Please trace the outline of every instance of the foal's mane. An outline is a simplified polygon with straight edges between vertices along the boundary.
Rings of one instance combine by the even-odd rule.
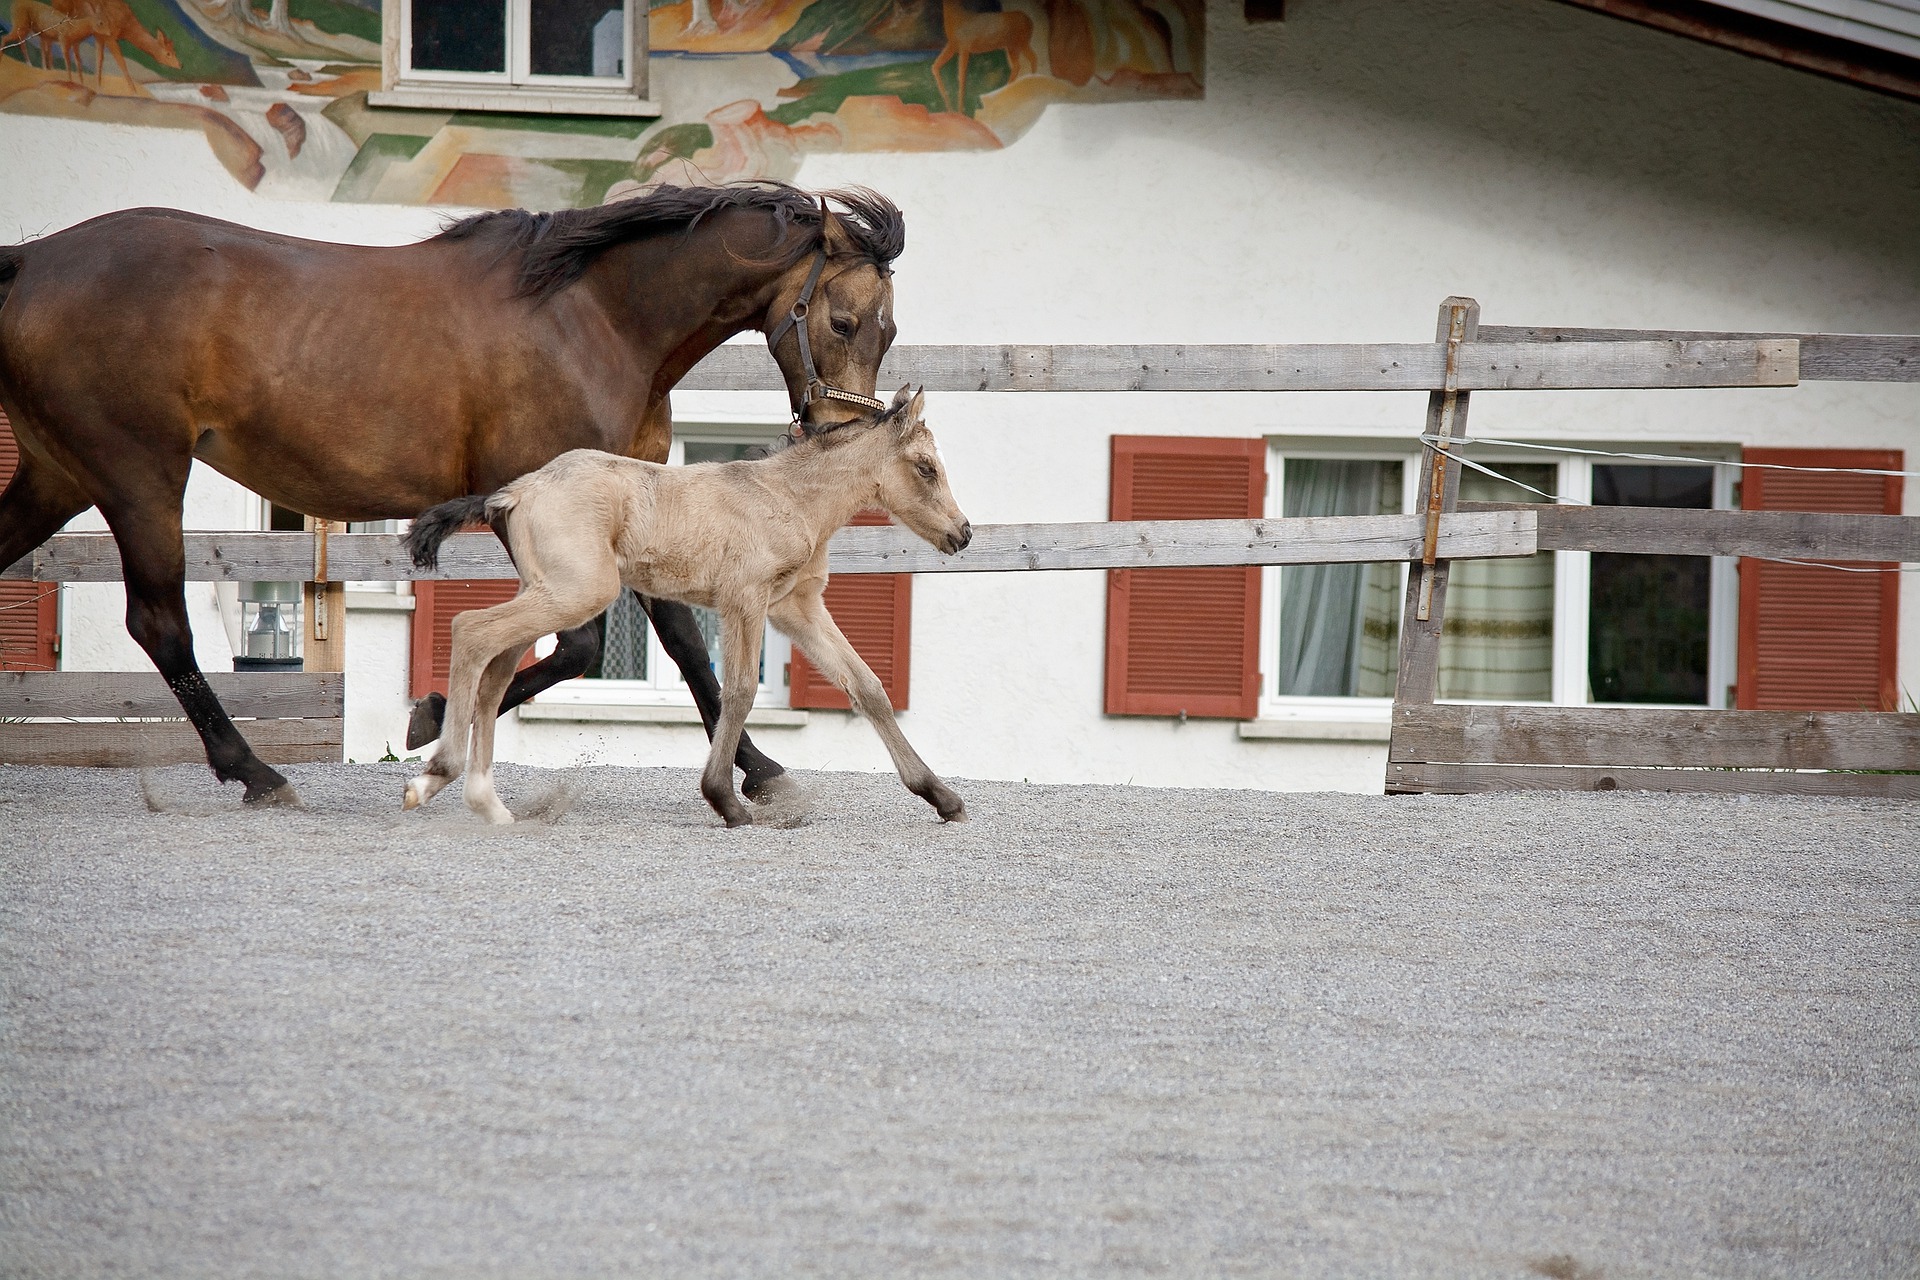
[[[755,181],[708,187],[662,186],[644,196],[587,209],[541,212],[513,209],[480,213],[448,225],[434,240],[470,240],[489,244],[499,258],[519,254],[516,294],[541,303],[575,282],[602,250],[630,240],[675,231],[691,233],[708,214],[727,209],[757,210],[771,214],[778,235],[793,225],[810,233],[782,245],[773,265],[787,267],[822,243],[822,198],[842,206],[837,216],[862,256],[884,271],[904,249],[904,220],[900,210],[887,198],[866,188],[835,189],[817,195],[782,182]]]

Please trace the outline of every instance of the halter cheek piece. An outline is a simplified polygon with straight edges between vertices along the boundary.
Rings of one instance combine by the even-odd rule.
[[[794,422],[805,432],[805,414],[815,400],[832,399],[855,404],[871,410],[883,410],[888,406],[880,400],[826,384],[820,377],[812,357],[806,320],[810,302],[827,260],[827,252],[824,243],[817,253],[804,285],[790,311],[767,337],[768,350],[773,350],[791,328],[796,332],[802,369],[806,382],[794,414]]]

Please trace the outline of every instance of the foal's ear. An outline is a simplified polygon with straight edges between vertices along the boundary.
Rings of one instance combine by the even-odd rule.
[[[910,400],[911,384],[904,384],[898,390],[892,400],[887,412],[891,415],[899,412]]]

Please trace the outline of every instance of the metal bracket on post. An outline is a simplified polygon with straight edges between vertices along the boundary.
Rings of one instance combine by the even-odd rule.
[[[313,580],[316,596],[323,596],[328,583],[328,539],[331,521],[323,518],[316,518],[311,522],[315,541]],[[318,640],[324,641],[329,639],[327,609],[318,607],[312,614],[313,635]]]

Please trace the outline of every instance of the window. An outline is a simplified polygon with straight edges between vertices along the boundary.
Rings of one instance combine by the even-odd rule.
[[[1439,671],[1439,697],[1459,701],[1730,706],[1735,653],[1737,586],[1732,561],[1700,557],[1544,552],[1528,558],[1454,562],[1449,579]],[[1386,721],[1394,687],[1407,566],[1291,566],[1266,569],[1261,716],[1268,719]],[[1713,463],[1618,463],[1574,455],[1542,462],[1542,455],[1474,448],[1469,456],[1500,475],[1464,469],[1459,496],[1462,502],[1544,502],[1547,494],[1600,505],[1724,508],[1733,505],[1733,470]],[[1266,511],[1283,516],[1382,514],[1415,510],[1420,458],[1383,442],[1275,440],[1267,463],[1276,480]],[[1648,452],[1687,454],[1683,447],[1663,446]]]
[[[369,95],[371,105],[449,109],[643,116],[657,116],[659,110],[646,100],[646,20],[643,0],[383,0],[383,27],[399,37],[388,43],[381,90]]]

